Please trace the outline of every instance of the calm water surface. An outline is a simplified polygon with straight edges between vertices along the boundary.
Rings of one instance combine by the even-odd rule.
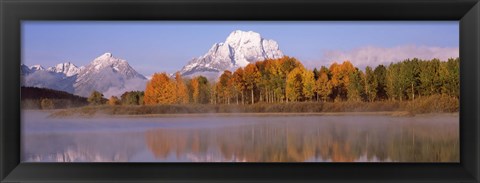
[[[447,114],[429,115],[412,117],[366,116],[270,115],[247,115],[217,116],[213,115],[147,118],[103,118],[77,119],[56,119],[48,118],[48,113],[37,111],[22,111],[22,161],[27,162],[459,162],[459,115]]]

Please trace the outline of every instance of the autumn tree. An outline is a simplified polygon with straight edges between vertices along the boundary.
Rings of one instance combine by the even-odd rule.
[[[443,64],[446,70],[442,75],[446,75],[443,78],[443,82],[442,93],[458,98],[459,98],[460,92],[460,63],[459,58],[455,58],[457,59],[448,59],[448,61],[444,63]]]
[[[176,103],[181,104],[186,104],[189,102],[189,98],[188,91],[186,84],[185,84],[181,75],[179,72],[176,72],[175,75],[175,80],[176,92],[175,90],[176,96]]]
[[[192,95],[193,103],[199,103],[200,88],[200,84],[197,77],[195,77],[190,80],[191,85],[192,89]]]
[[[398,76],[400,72],[400,67],[398,64],[394,64],[392,63],[387,67],[386,77],[385,82],[386,80],[386,90],[388,97],[390,100],[401,99],[401,85],[400,85]]]
[[[220,77],[216,87],[218,95],[222,100],[223,104],[224,103],[230,104],[230,100],[231,96],[233,93],[233,84],[231,78],[232,78],[232,74],[231,71],[227,70],[226,69]]]
[[[319,76],[320,78],[320,72],[316,69],[318,68],[314,68],[313,72],[315,81],[318,80]]]
[[[231,78],[233,81],[233,85],[235,89],[236,101],[237,105],[239,102],[238,95],[240,94],[241,96],[242,104],[244,104],[244,93],[246,86],[244,78],[244,72],[243,68],[240,67],[234,72],[232,78]]]
[[[129,92],[125,92],[121,95],[120,100],[123,105],[142,105],[143,103],[144,92],[140,91],[127,91]]]
[[[199,96],[198,94],[199,100],[198,98],[199,103],[204,104],[209,103],[210,99],[210,93],[211,93],[209,85],[210,85],[208,80],[206,77],[202,76],[197,76],[199,77],[196,77],[198,81],[199,85]]]
[[[152,78],[147,84],[145,92],[144,101],[144,103],[148,105],[161,104],[173,104],[177,102],[177,87],[175,83],[170,80],[169,76],[165,73],[155,73]]]
[[[270,74],[269,81],[268,80],[269,85],[271,88],[271,97],[272,102],[275,101],[279,102],[283,100],[285,96],[284,92],[285,90],[285,85],[286,75],[282,72],[281,67],[281,59],[280,59],[267,63],[266,68]]]
[[[261,76],[255,64],[249,64],[245,67],[244,74],[244,79],[246,88],[251,91],[251,103],[254,104],[254,98],[255,100],[254,93],[254,89],[256,88],[257,84],[260,80]]]
[[[315,91],[315,82],[314,73],[305,69],[304,68],[302,75],[302,93],[306,100],[311,100],[314,95]]]
[[[374,72],[371,67],[367,66],[365,70],[364,87],[366,96],[368,101],[373,102],[375,99],[377,95],[377,91],[378,83],[377,79],[375,76]]]
[[[210,93],[209,84],[207,78],[206,78],[202,76],[199,76],[192,78],[190,81],[192,88],[192,94],[193,102],[195,103],[204,104],[209,103],[210,99]]]
[[[112,105],[112,106],[116,105],[120,105],[120,101],[118,97],[114,96],[111,96],[108,101],[108,103],[107,101],[108,105]]]
[[[380,100],[384,100],[387,99],[386,84],[386,67],[383,65],[378,65],[374,70],[375,80],[376,78],[377,84],[376,89],[377,93],[376,94],[376,98]]]
[[[440,62],[438,59],[434,59],[426,62],[422,62],[422,65],[420,75],[419,74],[422,92],[420,92],[424,95],[432,95],[438,93],[439,93],[442,83],[441,77],[439,72],[440,68]]]
[[[93,91],[87,100],[91,105],[100,105],[104,103],[103,94],[95,90],[96,91]]]
[[[270,86],[269,77],[270,79],[270,73],[268,69],[267,70],[267,65],[274,60],[268,60],[267,58],[267,60],[255,62],[256,67],[257,67],[261,77],[259,83],[257,83],[257,90],[259,93],[259,102],[268,101],[268,99],[267,98]]]
[[[294,69],[288,74],[286,84],[286,89],[287,103],[290,99],[290,101],[297,101],[301,99],[302,95],[302,82],[303,68],[300,68],[298,67]]]
[[[45,98],[46,99],[41,99],[40,103],[41,109],[54,109],[55,107],[54,103],[51,99]]]
[[[323,66],[322,67],[319,72],[319,76],[315,84],[315,89],[317,96],[317,101],[320,97],[321,99],[321,100],[325,102],[328,98],[331,93],[332,93],[332,89],[333,87],[330,80],[329,79],[328,72],[328,68],[327,68]]]
[[[348,100],[353,101],[361,101],[364,95],[364,87],[363,82],[364,78],[363,74],[360,70],[356,69],[355,71],[350,73],[349,76],[349,82],[347,82],[347,87],[348,91],[347,96],[348,96]]]
[[[333,88],[332,94],[335,101],[336,100],[343,100],[347,99],[348,90],[347,86],[349,85],[350,79],[351,78],[349,78],[351,74],[356,72],[356,70],[354,66],[348,61],[344,61],[341,65],[334,63],[330,66],[331,77],[331,81]]]

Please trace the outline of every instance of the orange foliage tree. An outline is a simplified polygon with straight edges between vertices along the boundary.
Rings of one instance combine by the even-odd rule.
[[[189,101],[189,96],[187,87],[183,80],[183,79],[180,73],[178,72],[176,72],[175,76],[176,96],[177,100],[176,103],[181,104],[187,104]]]
[[[144,101],[146,105],[163,104],[173,104],[177,102],[176,90],[176,86],[175,83],[170,80],[169,76],[165,73],[155,73],[152,78],[147,84],[145,92]]]

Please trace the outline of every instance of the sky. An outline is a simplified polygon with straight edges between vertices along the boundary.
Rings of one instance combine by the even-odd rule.
[[[179,70],[193,58],[204,55],[215,43],[223,42],[232,31],[239,30],[258,32],[263,38],[275,40],[284,54],[298,59],[308,68],[327,66],[334,62],[349,60],[356,66],[360,68],[400,61],[404,59],[416,57],[424,59],[439,58],[443,60],[459,56],[459,21],[313,21],[161,21],[22,21],[22,63],[29,66],[39,64],[46,68],[64,62],[71,62],[78,66],[86,65],[103,53],[110,52],[117,58],[125,59],[136,71],[148,77],[156,72],[163,72],[172,73]]]

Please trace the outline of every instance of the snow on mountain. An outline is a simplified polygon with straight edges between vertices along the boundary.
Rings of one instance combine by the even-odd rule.
[[[21,66],[21,85],[26,86],[44,88],[48,88],[61,91],[72,93],[74,92],[73,83],[77,77],[68,77],[63,73],[59,73],[50,71],[50,69],[46,70],[43,66],[39,65],[34,65],[29,67],[23,64]]]
[[[35,87],[42,88],[46,88],[73,93],[74,93],[74,89],[73,85],[74,81],[75,83],[76,75],[71,77],[67,77],[62,73],[57,73],[45,70],[40,70],[31,73],[27,75],[23,76],[23,79],[22,84],[25,86]]]
[[[69,62],[64,62],[66,63],[62,63],[58,64],[54,67],[49,67],[47,70],[51,72],[60,73],[66,74],[64,75],[67,77],[71,77],[69,76],[77,75],[81,70],[82,69],[73,64]]]
[[[20,73],[22,75],[27,75],[31,73],[32,73],[31,69],[27,66],[23,64],[21,64]]]
[[[39,71],[46,70],[40,65],[34,65],[29,68],[31,71]]]
[[[183,75],[193,76],[199,73],[218,73],[227,70],[233,70],[239,67],[244,67],[250,63],[267,59],[276,59],[284,56],[280,50],[276,41],[262,38],[260,34],[255,32],[236,30],[231,33],[223,43],[215,43],[206,54],[200,57],[192,59],[189,63],[182,68],[180,72]]]
[[[107,97],[114,95],[121,95],[124,91],[139,90],[144,90],[147,81],[145,77],[134,70],[125,60],[113,57],[112,53],[106,53],[96,58],[88,65],[78,73],[77,78],[74,84],[75,91],[74,93],[81,96],[89,96],[92,91],[96,90],[103,93]]]
[[[145,89],[147,79],[142,75],[138,73],[130,66],[126,60],[116,58],[110,53],[106,53],[96,58],[89,65],[79,67],[69,62],[57,64],[56,66],[45,69],[40,65],[36,65],[29,67],[25,65],[21,64],[22,85],[27,86],[43,88],[48,88],[63,91],[82,96],[87,97],[95,90],[103,93],[105,97],[109,97],[113,95],[119,96],[125,92],[134,90],[141,91]]]

